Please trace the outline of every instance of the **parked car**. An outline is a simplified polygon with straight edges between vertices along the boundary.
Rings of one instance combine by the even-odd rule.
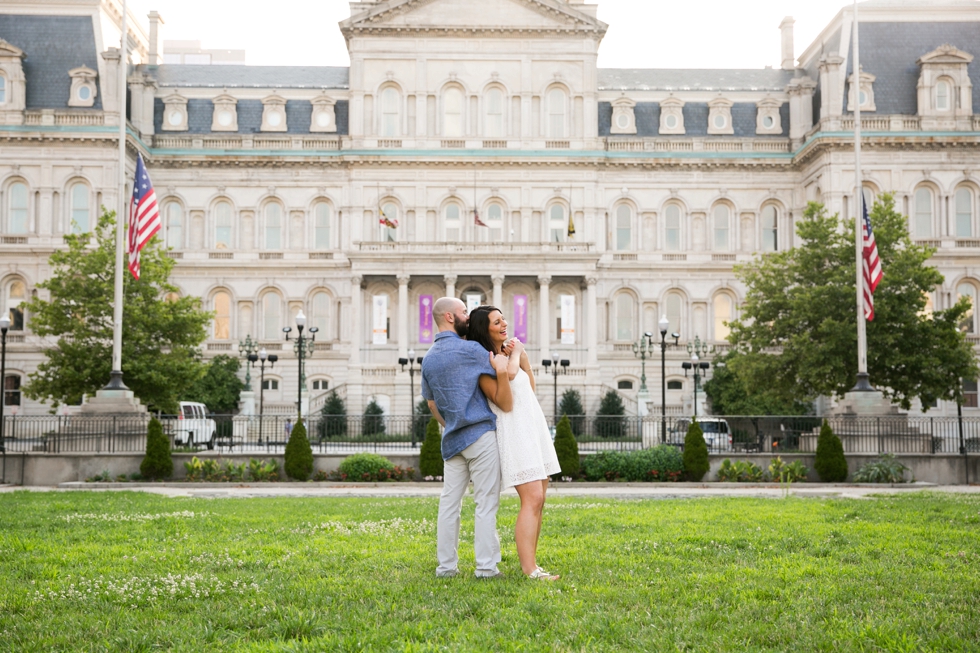
[[[698,417],[697,421],[702,430],[704,440],[710,452],[732,450],[732,432],[726,419],[714,417]],[[673,427],[668,430],[667,444],[683,445],[690,423],[689,419],[684,418],[676,421]]]
[[[173,431],[175,444],[183,446],[190,446],[204,444],[209,449],[214,449],[217,431],[216,421],[208,417],[207,407],[202,403],[190,402],[179,402],[179,410]]]

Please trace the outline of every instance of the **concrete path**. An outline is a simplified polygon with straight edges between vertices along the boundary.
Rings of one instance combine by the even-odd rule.
[[[258,483],[251,484],[209,483],[81,483],[73,482],[54,487],[36,487],[0,486],[0,493],[22,490],[37,491],[137,491],[177,497],[222,498],[274,497],[393,497],[397,498],[438,497],[442,489],[442,483]],[[549,497],[583,497],[617,499],[664,499],[725,497],[782,498],[787,492],[779,484],[688,483],[653,484],[649,483],[553,483],[548,490]],[[927,491],[934,492],[980,494],[980,485],[941,486],[922,483],[894,485],[805,483],[792,486],[787,494],[798,497],[862,499],[877,495]],[[516,491],[511,489],[504,492],[503,496],[516,496]]]

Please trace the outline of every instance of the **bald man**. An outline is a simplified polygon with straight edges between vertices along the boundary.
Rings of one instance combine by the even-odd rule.
[[[437,530],[437,577],[452,577],[458,574],[458,548],[462,501],[470,481],[474,484],[475,514],[474,544],[477,578],[490,578],[503,576],[497,567],[501,559],[496,523],[501,481],[496,434],[496,419],[480,386],[481,375],[494,378],[494,398],[504,410],[509,410],[510,390],[506,355],[495,356],[475,342],[464,340],[468,326],[466,307],[458,298],[442,297],[433,304],[433,314],[438,333],[422,364],[422,392],[433,415],[443,427],[441,449],[444,462],[444,485],[440,500]]]

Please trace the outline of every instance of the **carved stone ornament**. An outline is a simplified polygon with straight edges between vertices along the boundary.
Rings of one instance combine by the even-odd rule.
[[[859,86],[862,98],[861,106],[860,107],[862,112],[872,112],[876,110],[873,84],[877,76],[864,72],[862,67]],[[857,86],[855,83],[855,76],[853,73],[848,79],[848,101],[847,110],[853,112],[855,109],[855,90]]]
[[[263,111],[262,122],[260,130],[264,132],[287,132],[286,99],[275,93],[262,99],[263,107]]]
[[[94,106],[97,90],[96,80],[98,72],[83,65],[68,71],[71,78],[71,85],[68,106],[73,107],[90,107]]]
[[[316,133],[335,133],[337,129],[335,111],[335,100],[324,94],[316,96],[312,101],[313,108],[312,113],[310,131]]]
[[[188,127],[187,105],[188,99],[175,91],[163,99],[164,107],[162,126],[162,131],[187,131]]]
[[[224,92],[213,99],[214,110],[211,130],[214,132],[238,132],[237,115],[237,99],[226,92]]]
[[[718,97],[708,102],[709,110],[707,133],[717,135],[730,135],[734,134],[733,122],[731,113],[732,101],[722,97]]]
[[[783,130],[781,120],[780,109],[783,103],[781,100],[768,96],[756,103],[757,109],[756,134],[761,135],[781,135]]]
[[[637,132],[634,110],[636,103],[632,99],[622,96],[612,102],[612,113],[610,131],[611,134],[636,134]]]
[[[659,132],[662,135],[682,135],[686,133],[684,124],[683,111],[684,101],[672,95],[660,102],[661,114]]]

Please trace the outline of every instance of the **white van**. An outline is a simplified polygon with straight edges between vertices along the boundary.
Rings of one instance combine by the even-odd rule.
[[[216,424],[214,420],[207,417],[207,409],[204,404],[193,402],[179,402],[179,410],[174,430],[174,442],[181,446],[206,445],[208,449],[214,449],[216,436]]]
[[[725,419],[714,417],[701,416],[696,419],[702,430],[703,438],[710,452],[727,451],[732,449],[732,435],[729,425]],[[673,428],[668,431],[667,443],[682,446],[690,423],[689,418],[681,418],[676,421]]]

